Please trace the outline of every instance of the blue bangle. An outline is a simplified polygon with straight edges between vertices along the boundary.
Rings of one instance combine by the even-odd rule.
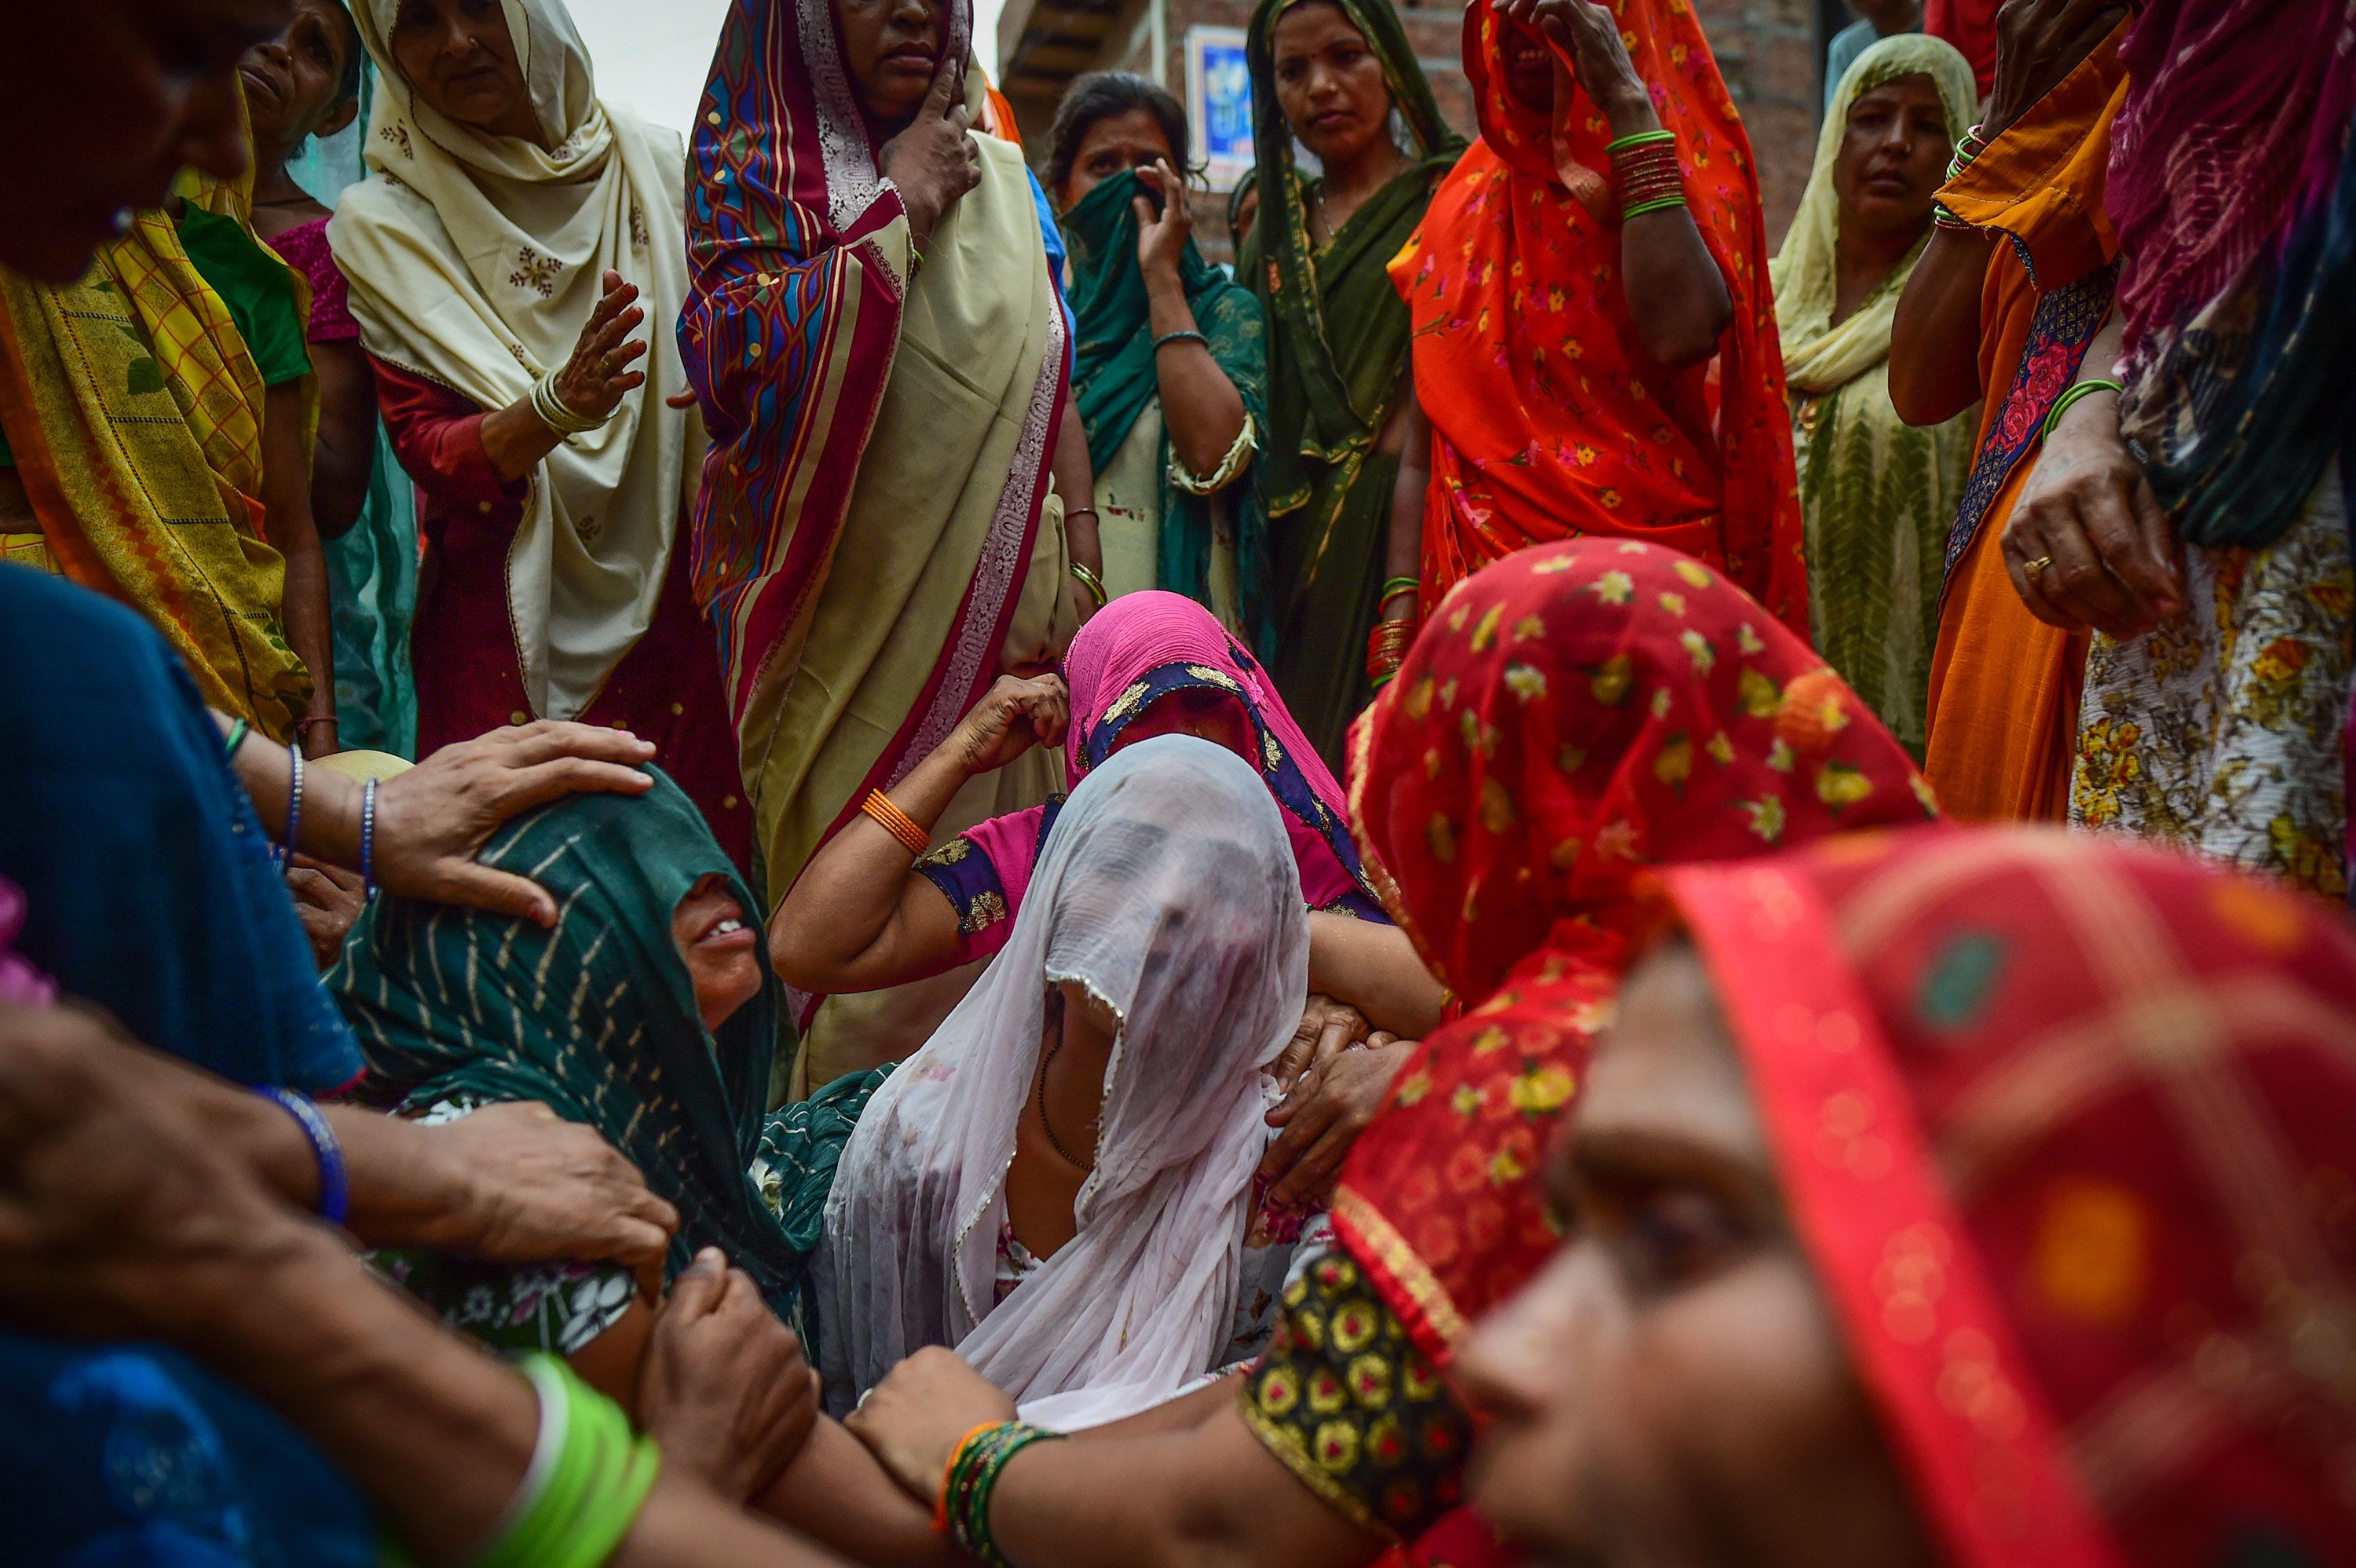
[[[289,750],[292,770],[287,823],[282,865],[290,864],[298,845],[304,780],[304,761],[299,743],[290,743]]]
[[[359,871],[363,880],[365,896],[373,896],[375,890],[373,872],[373,844],[379,781],[372,778],[364,783],[361,813],[359,852]]]
[[[348,1189],[347,1170],[339,1143],[329,1123],[309,1098],[287,1089],[273,1086],[255,1091],[281,1106],[295,1119],[312,1146],[319,1168],[319,1191],[315,1211],[322,1219],[337,1225],[344,1223],[348,1210]]]

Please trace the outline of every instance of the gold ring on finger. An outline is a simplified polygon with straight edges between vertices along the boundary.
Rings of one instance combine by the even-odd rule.
[[[2029,561],[2024,566],[2024,573],[2032,584],[2036,583],[2040,580],[2043,573],[2053,565],[2051,555],[2044,555]]]

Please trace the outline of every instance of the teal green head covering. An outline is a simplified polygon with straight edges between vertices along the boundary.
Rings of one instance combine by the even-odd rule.
[[[1105,471],[1159,386],[1146,284],[1136,257],[1140,226],[1132,201],[1150,193],[1131,170],[1104,180],[1060,217],[1072,270],[1066,296],[1075,319],[1074,385],[1095,471]],[[1205,260],[1190,239],[1180,261],[1179,278],[1196,323],[1220,368],[1235,386],[1266,447],[1268,431],[1266,330],[1259,301]],[[1162,447],[1158,583],[1209,605],[1213,525],[1210,497],[1192,494],[1171,482],[1166,431]],[[1246,629],[1258,647],[1272,646],[1274,630],[1268,590],[1267,516],[1256,462],[1248,476],[1227,493],[1237,496],[1237,543]]]
[[[775,1301],[791,1296],[803,1270],[747,1175],[759,1149],[778,1017],[778,987],[756,943],[763,989],[713,1034],[703,1029],[689,973],[670,934],[678,902],[706,875],[719,874],[756,928],[760,905],[684,792],[653,769],[655,786],[643,795],[577,795],[520,816],[498,832],[477,858],[482,864],[529,877],[549,890],[560,911],[553,928],[474,910],[382,895],[360,917],[327,983],[350,1021],[369,1065],[361,1093],[371,1100],[421,1110],[446,1098],[545,1102],[562,1117],[596,1127],[682,1215],[666,1272],[675,1275],[701,1245],[720,1245]]]

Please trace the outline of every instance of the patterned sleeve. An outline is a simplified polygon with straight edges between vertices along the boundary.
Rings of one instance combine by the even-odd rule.
[[[1410,1541],[1461,1500],[1462,1459],[1472,1434],[1469,1415],[1347,1253],[1336,1248],[1298,1268],[1285,1293],[1283,1313],[1266,1360],[1248,1377],[1241,1395],[1246,1420],[1276,1456],[1318,1497],[1351,1520],[1396,1539]]]
[[[914,870],[934,885],[950,903],[958,917],[962,944],[958,957],[960,965],[993,955],[1003,945],[1012,929],[1011,912],[1002,883],[993,860],[969,837],[961,835],[948,841],[916,862]]]

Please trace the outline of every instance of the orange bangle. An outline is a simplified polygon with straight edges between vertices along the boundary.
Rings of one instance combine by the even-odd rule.
[[[921,858],[930,849],[930,835],[879,791],[872,791],[861,806],[862,813],[880,825],[916,857]]]
[[[942,1481],[937,1495],[931,1523],[934,1530],[947,1534],[949,1530],[948,1509],[950,1485],[959,1459],[967,1447],[976,1437],[1001,1425],[1002,1422],[993,1420],[978,1424],[966,1432],[953,1448],[944,1468]]]

